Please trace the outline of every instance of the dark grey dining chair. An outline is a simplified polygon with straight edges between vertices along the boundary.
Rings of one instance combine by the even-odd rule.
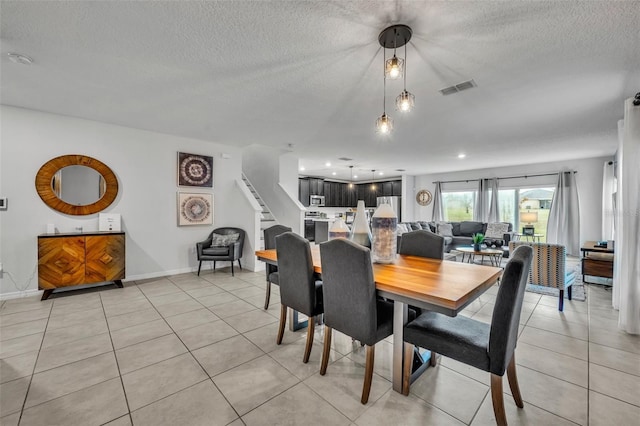
[[[506,370],[513,398],[519,408],[524,407],[516,375],[516,365],[514,352],[516,347],[518,328],[525,288],[533,255],[532,247],[522,246],[516,249],[511,260],[507,264],[504,270],[495,303],[491,324],[487,324],[461,315],[452,317],[434,312],[426,312],[404,326],[405,354],[403,377],[403,394],[408,395],[410,388],[411,365],[414,345],[429,349],[466,364],[491,373],[491,390],[494,413],[498,425],[507,425],[504,406],[502,378]]]
[[[337,239],[320,244],[324,297],[324,312],[325,332],[323,353],[320,374],[325,376],[329,358],[333,328],[357,340],[366,345],[366,361],[364,382],[361,399],[362,404],[366,404],[370,393],[374,363],[374,348],[376,343],[392,334],[393,330],[393,303],[377,298],[370,253],[370,249],[344,239]]]
[[[400,241],[400,245],[398,253],[401,254],[429,258],[442,260],[444,256],[445,241],[444,237],[426,230],[417,230],[402,234]],[[432,367],[436,365],[436,353],[433,350],[429,359],[429,363]],[[416,311],[417,315],[422,314],[422,309],[411,305],[410,308]],[[417,345],[414,350],[417,357],[420,353]]]
[[[279,225],[274,225],[264,230],[264,249],[276,249],[275,237],[286,232],[291,232],[292,228],[277,224]],[[279,277],[278,268],[276,265],[266,264],[266,291],[264,309],[268,309],[270,300],[271,288],[271,284],[279,285]]]
[[[444,259],[444,253],[445,239],[441,236],[425,230],[416,230],[414,231],[402,234],[400,241],[399,254],[411,255],[436,259]]]
[[[287,308],[291,308],[308,316],[307,336],[303,362],[307,364],[311,351],[314,337],[315,317],[323,313],[323,285],[321,281],[316,281],[309,241],[292,232],[287,232],[275,237],[277,254],[281,304],[280,320],[277,340],[277,344],[281,345],[286,322]]]

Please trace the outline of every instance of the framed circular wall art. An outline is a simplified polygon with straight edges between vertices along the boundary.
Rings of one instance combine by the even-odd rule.
[[[209,225],[213,224],[213,195],[204,193],[178,193],[178,226],[199,225]]]
[[[204,187],[213,187],[213,157],[201,155],[178,152],[178,185],[181,186]]]
[[[426,206],[430,204],[432,200],[432,195],[429,190],[423,189],[418,192],[416,196],[416,202],[421,206]]]

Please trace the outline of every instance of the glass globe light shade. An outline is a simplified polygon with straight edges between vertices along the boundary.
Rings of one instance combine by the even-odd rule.
[[[393,127],[393,121],[390,117],[385,114],[384,114],[378,118],[376,122],[376,127],[378,132],[384,134],[388,134],[392,131]]]
[[[394,56],[386,61],[385,66],[385,74],[386,78],[393,79],[397,79],[403,75],[404,65],[404,59],[398,58],[394,55]]]
[[[404,90],[396,99],[396,106],[399,111],[404,112],[410,112],[415,105],[415,96],[408,91]]]

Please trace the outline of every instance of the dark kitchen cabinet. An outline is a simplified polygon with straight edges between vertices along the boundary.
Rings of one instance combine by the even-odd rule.
[[[325,196],[325,206],[328,207],[334,207],[337,205],[335,205],[331,187],[333,183],[329,182],[325,182],[327,181],[323,182],[323,194],[321,194]]]
[[[304,178],[300,178],[302,179],[299,179],[299,200],[303,205],[303,206],[307,207],[309,206],[310,196],[310,184],[309,179]]]
[[[402,181],[400,180],[395,180],[397,181],[392,181],[392,196],[402,196]]]
[[[382,191],[381,195],[384,196],[392,196],[392,181],[387,181],[385,182],[381,182],[380,186],[382,187]]]
[[[309,178],[310,186],[310,195],[320,195],[320,196],[324,195],[324,180],[319,178]]]

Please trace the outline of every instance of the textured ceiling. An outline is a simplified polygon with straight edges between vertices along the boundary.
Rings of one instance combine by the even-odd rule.
[[[400,175],[394,169],[405,169],[410,175],[614,154],[617,142],[616,123],[623,115],[623,100],[640,90],[640,3],[636,1],[574,2],[570,1],[454,2],[388,1],[228,1],[214,2],[62,1],[1,1],[1,102],[6,104],[238,146],[260,144],[297,152],[308,174],[349,178],[349,163],[360,178],[371,179],[371,169],[383,170],[387,176]],[[387,113],[395,119],[395,132],[388,138],[374,132],[375,119],[382,113],[382,51],[376,39],[383,28],[398,23],[410,25],[415,33],[408,47],[407,89],[416,95],[416,110],[402,117],[392,105],[403,84],[396,80],[387,83]],[[473,78],[479,86],[444,98],[437,90]],[[35,59],[30,67],[9,62],[7,52],[19,52]],[[461,151],[468,155],[462,161],[456,157]],[[340,161],[339,157],[354,158],[351,162]]]

